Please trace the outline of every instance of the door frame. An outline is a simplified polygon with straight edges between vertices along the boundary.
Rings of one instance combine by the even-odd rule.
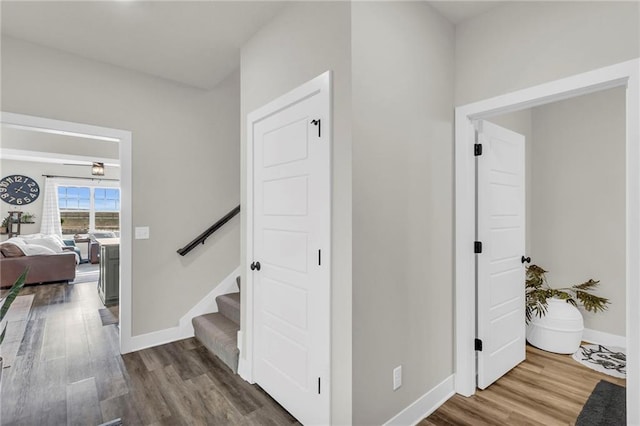
[[[120,290],[120,320],[119,337],[120,353],[124,354],[135,350],[132,337],[132,309],[131,305],[132,299],[131,285],[132,281],[132,157],[131,149],[132,135],[130,131],[46,118],[8,112],[1,112],[0,117],[0,122],[11,127],[47,133],[68,135],[82,137],[99,141],[101,140],[119,142],[120,180],[120,197],[121,201],[120,218]]]
[[[321,103],[327,108],[323,112],[322,130],[327,137],[331,159],[332,143],[332,71],[327,71],[322,74],[250,113],[247,115],[246,164],[246,192],[244,202],[246,218],[246,250],[243,268],[246,285],[243,290],[246,294],[246,309],[241,322],[241,332],[238,339],[244,338],[244,345],[239,341],[240,353],[239,373],[241,377],[249,382],[254,384],[253,368],[254,364],[255,296],[253,275],[249,268],[254,259],[253,235],[254,229],[253,205],[254,191],[253,181],[254,177],[253,147],[254,127],[256,123],[290,106],[314,95],[321,96]],[[331,281],[331,202],[326,207],[329,218],[329,223],[326,248],[323,248],[323,263],[326,267],[328,282],[326,291],[324,295],[329,311],[329,323],[327,327],[328,340],[327,350],[329,354],[328,371],[322,373],[328,382],[323,388],[329,392],[328,400],[331,401],[330,389],[331,367],[330,361],[331,355],[331,329],[331,311],[330,307]],[[329,191],[329,202],[331,199],[331,183],[328,181]]]
[[[474,344],[476,315],[475,258],[473,247],[475,232],[475,192],[474,121],[567,99],[616,87],[626,87],[626,317],[627,363],[627,420],[632,424],[640,424],[640,407],[636,403],[640,398],[640,347],[640,295],[640,236],[640,194],[637,190],[640,179],[640,59],[634,59],[473,103],[455,108],[455,259],[454,263],[455,375],[455,391],[464,396],[474,395],[476,388],[476,372]]]

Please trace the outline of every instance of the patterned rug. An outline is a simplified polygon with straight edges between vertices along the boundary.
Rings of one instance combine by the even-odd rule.
[[[573,355],[573,359],[592,369],[605,374],[620,378],[626,378],[626,355],[623,348],[613,347],[606,347],[602,345],[588,344],[583,344]]]

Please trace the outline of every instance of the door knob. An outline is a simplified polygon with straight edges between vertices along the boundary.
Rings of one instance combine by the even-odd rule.
[[[254,270],[260,271],[261,267],[259,260],[258,262],[254,262],[250,265],[250,269],[253,271]]]
[[[531,258],[529,257],[525,257],[524,254],[521,258],[521,262],[524,264],[525,263],[529,263],[531,262]]]

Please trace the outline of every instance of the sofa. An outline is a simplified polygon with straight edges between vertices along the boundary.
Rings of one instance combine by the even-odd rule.
[[[0,257],[0,288],[10,287],[25,269],[29,266],[29,272],[26,278],[26,284],[47,283],[49,282],[74,281],[76,273],[76,258],[75,254],[71,252],[65,253],[57,253],[53,254],[13,257]]]
[[[59,247],[56,238],[47,236],[35,238],[12,238],[0,244],[0,288],[10,287],[25,269],[30,268],[25,283],[30,284],[67,281],[75,280],[77,256],[73,251],[65,250],[63,242]]]

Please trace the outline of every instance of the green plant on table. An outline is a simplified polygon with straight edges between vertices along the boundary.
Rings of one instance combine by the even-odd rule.
[[[554,289],[548,285],[545,274],[549,272],[536,265],[530,265],[526,271],[526,280],[525,284],[526,300],[526,322],[528,323],[532,320],[534,316],[541,317],[547,313],[548,305],[547,299],[552,298],[563,300],[577,307],[579,302],[586,311],[597,313],[597,312],[607,310],[607,305],[611,302],[606,298],[594,295],[590,292],[598,287],[600,282],[592,279],[570,287]]]
[[[21,217],[21,218],[22,223],[29,223],[33,222],[36,216],[35,214],[28,212],[24,212]]]
[[[25,283],[27,274],[29,269],[27,268],[17,279],[12,286],[8,291],[7,295],[2,299],[0,299],[1,303],[0,308],[0,323],[3,321],[11,305],[14,301],[23,287]],[[7,326],[5,323],[0,334],[0,345],[3,341],[4,340]]]

